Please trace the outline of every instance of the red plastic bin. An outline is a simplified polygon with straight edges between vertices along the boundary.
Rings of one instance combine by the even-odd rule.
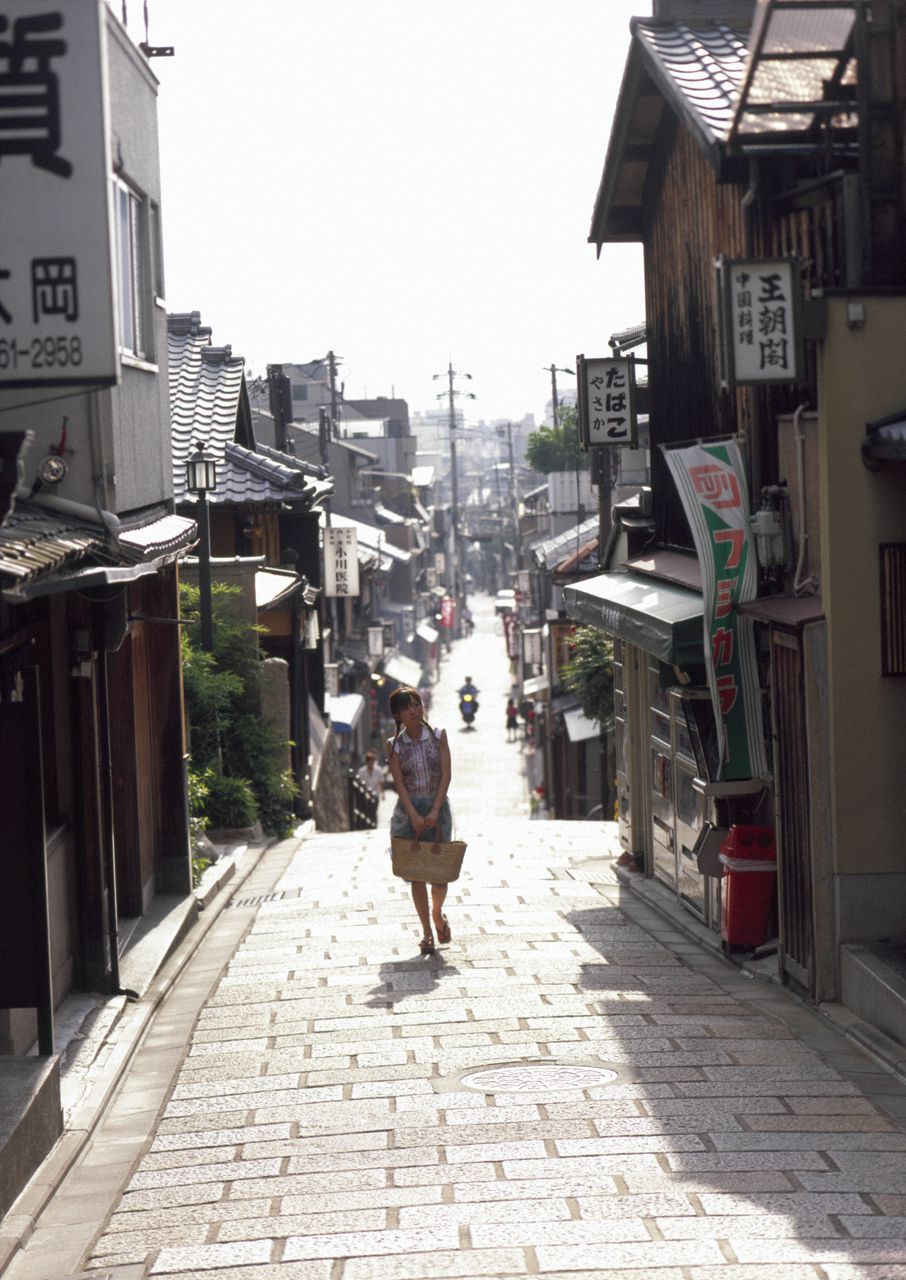
[[[776,871],[776,846],[773,829],[766,827],[737,824],[732,827],[721,845],[720,858],[724,871],[722,884],[721,934],[726,947],[757,947],[765,941],[773,901]]]

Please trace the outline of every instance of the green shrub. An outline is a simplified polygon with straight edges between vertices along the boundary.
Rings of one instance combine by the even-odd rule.
[[[249,624],[242,615],[240,591],[235,587],[216,582],[212,586],[213,652],[201,650],[198,587],[181,584],[181,612],[188,624],[183,631],[184,682],[192,764],[197,777],[203,780],[204,794],[200,794],[199,811],[216,827],[245,827],[260,817],[265,833],[283,838],[294,829],[293,803],[297,790],[290,773],[282,768],[286,743],[261,714],[260,690],[262,667],[258,644],[258,628]]]
[[[205,815],[213,827],[227,829],[251,827],[258,820],[258,805],[251,784],[244,778],[220,775],[212,772],[207,781],[208,792],[205,804]]]
[[[264,833],[284,840],[292,834],[297,821],[293,808],[293,802],[298,790],[290,771],[286,770],[273,777],[266,779],[263,785],[255,788],[260,820]]]

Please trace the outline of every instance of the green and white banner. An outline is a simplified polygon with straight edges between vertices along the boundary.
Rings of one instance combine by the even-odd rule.
[[[706,666],[713,707],[722,742],[721,782],[767,777],[760,688],[752,619],[739,614],[737,606],[754,599],[757,593],[757,569],[754,547],[749,536],[749,505],[742,457],[738,445],[733,440],[663,450],[682,501],[702,570]]]

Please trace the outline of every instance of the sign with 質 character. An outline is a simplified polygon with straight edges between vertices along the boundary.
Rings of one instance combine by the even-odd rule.
[[[359,581],[357,545],[357,532],[355,528],[333,526],[324,529],[324,595],[328,597],[359,596]]]
[[[0,386],[110,385],[120,376],[115,321],[111,207],[112,195],[105,44],[107,12],[102,0],[0,0],[0,207],[3,216],[0,243]]]
[[[633,359],[601,358],[589,358],[577,356],[579,438],[583,447],[633,445],[637,430],[636,417],[634,363]]]
[[[742,456],[735,440],[664,449],[664,457],[678,489],[702,570],[705,663],[713,708],[722,746],[720,778],[714,781],[733,781],[768,777],[762,722],[762,705],[752,618],[739,614],[737,606],[755,599],[757,591],[757,565],[749,531],[749,504]]]
[[[798,259],[789,258],[734,260],[719,258],[716,263],[718,292],[722,383],[727,386],[796,382],[801,380],[802,363],[799,268]]]

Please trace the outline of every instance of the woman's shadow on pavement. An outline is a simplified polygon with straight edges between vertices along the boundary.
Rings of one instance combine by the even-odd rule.
[[[438,950],[431,955],[423,957],[416,955],[410,958],[384,962],[378,969],[379,983],[369,991],[369,997],[365,1002],[366,1007],[379,1008],[393,1007],[408,997],[426,995],[437,989],[441,983],[459,975],[460,971],[456,965],[447,963],[443,952]]]

